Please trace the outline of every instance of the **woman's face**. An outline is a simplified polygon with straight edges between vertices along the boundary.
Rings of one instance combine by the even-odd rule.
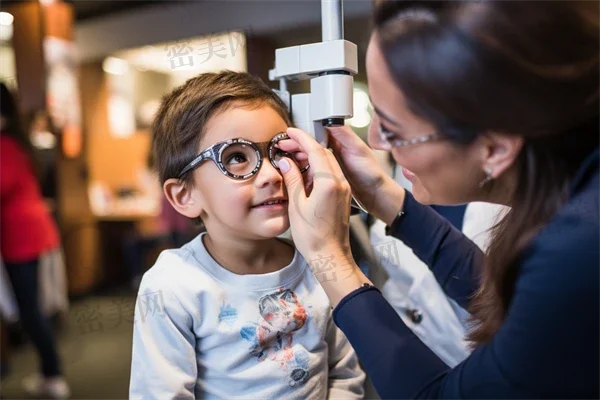
[[[447,205],[464,203],[480,199],[481,191],[478,187],[478,183],[484,176],[482,165],[482,153],[479,139],[467,147],[453,144],[447,140],[435,140],[403,147],[391,147],[379,136],[379,123],[396,138],[404,140],[430,135],[437,132],[432,124],[411,112],[401,91],[395,83],[389,71],[378,43],[377,34],[373,34],[367,51],[366,64],[370,96],[376,113],[369,129],[369,144],[375,149],[390,150],[395,160],[403,169],[403,174],[412,184],[412,192],[416,199],[423,204],[434,204]]]

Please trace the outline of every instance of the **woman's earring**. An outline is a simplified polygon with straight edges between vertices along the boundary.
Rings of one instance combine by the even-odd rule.
[[[485,169],[486,177],[478,184],[479,188],[483,188],[486,184],[494,179],[492,175],[493,170],[491,168],[487,168]]]

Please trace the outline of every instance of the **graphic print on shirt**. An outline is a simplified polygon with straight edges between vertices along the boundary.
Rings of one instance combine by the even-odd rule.
[[[231,328],[233,324],[237,321],[238,317],[238,311],[234,308],[228,303],[226,304],[224,300],[222,305],[218,316],[219,324],[224,323],[230,328]]]
[[[252,322],[244,325],[240,332],[242,338],[251,343],[251,354],[257,357],[258,362],[268,361],[278,362],[281,368],[288,373],[290,386],[302,385],[307,381],[309,372],[308,368],[309,356],[307,350],[293,348],[293,335],[305,325],[307,320],[306,310],[294,292],[289,289],[281,288],[276,292],[268,294],[260,298],[258,306],[261,317],[257,323]]]

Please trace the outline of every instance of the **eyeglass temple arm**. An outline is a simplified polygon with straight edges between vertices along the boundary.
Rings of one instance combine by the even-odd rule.
[[[200,154],[195,158],[180,172],[179,177],[180,178],[188,172],[190,171],[207,159],[213,159],[216,161],[215,153],[214,148],[211,147],[206,150]]]

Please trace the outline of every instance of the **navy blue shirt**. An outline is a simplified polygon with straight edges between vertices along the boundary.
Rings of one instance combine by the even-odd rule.
[[[464,205],[449,206],[431,205],[431,209],[432,208],[439,214],[449,221],[455,227],[459,230],[462,230],[463,222],[466,209],[467,205],[463,204]]]
[[[351,342],[380,396],[385,399],[416,398],[598,398],[600,385],[599,356],[599,281],[600,252],[598,149],[582,165],[571,187],[571,198],[523,252],[513,298],[504,323],[488,344],[478,346],[468,358],[453,369],[445,364],[412,333],[376,288],[360,289],[346,296],[334,310],[334,320]],[[419,204],[407,191],[404,207],[405,214],[394,222],[388,232],[412,248],[416,255],[427,264],[446,293],[464,307],[479,287],[479,271],[483,264],[483,254],[477,246],[429,207]]]

